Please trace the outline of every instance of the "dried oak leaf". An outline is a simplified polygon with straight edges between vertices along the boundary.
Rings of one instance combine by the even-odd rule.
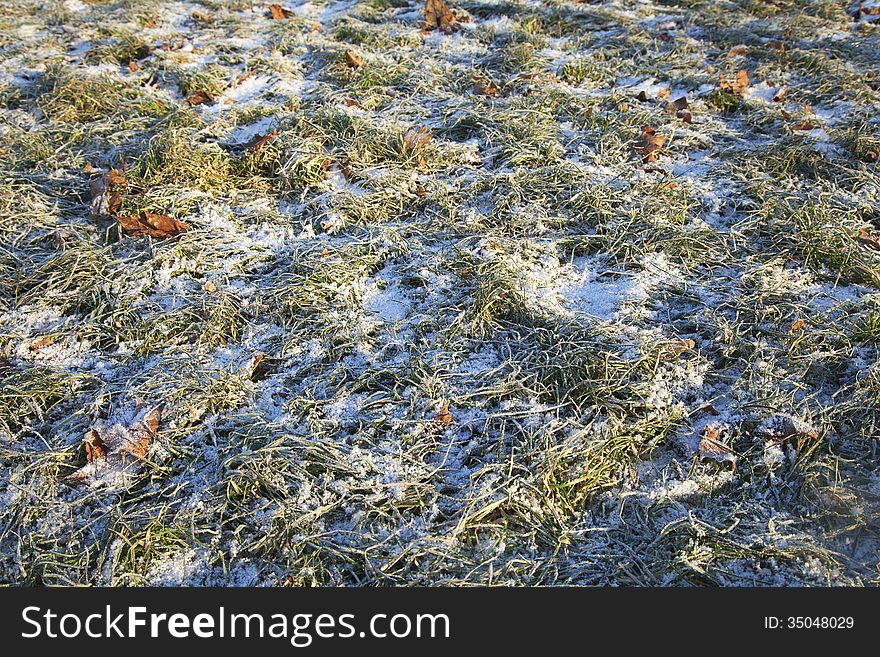
[[[866,229],[861,229],[856,239],[860,244],[874,251],[880,251],[880,238],[870,233]]]
[[[666,136],[657,134],[653,128],[649,126],[644,126],[641,133],[635,142],[635,147],[640,153],[644,162],[648,163],[657,161],[660,152],[666,139]]]
[[[87,464],[72,474],[70,478],[83,482],[90,480],[97,481],[103,476],[124,473],[138,467],[138,460],[144,458],[157,432],[162,413],[162,405],[141,413],[129,426],[113,425],[99,433],[97,429],[91,428],[84,437]]]
[[[199,90],[186,99],[187,104],[191,106],[195,106],[205,104],[213,104],[214,100],[208,93],[202,90]]]
[[[457,20],[455,15],[444,0],[427,0],[424,9],[425,23],[423,28],[423,32],[427,32],[436,29],[446,34],[450,34],[457,29]]]
[[[270,4],[268,8],[270,17],[275,20],[283,20],[293,15],[293,12],[283,7],[280,4],[274,3]]]
[[[264,135],[258,134],[251,140],[244,145],[244,150],[256,153],[264,146],[278,137],[279,133],[277,129],[274,129]]]
[[[363,59],[359,56],[352,50],[347,50],[345,54],[345,63],[351,68],[357,68],[363,65]]]
[[[125,191],[128,186],[128,182],[125,178],[122,169],[112,169],[101,176],[92,179],[89,184],[89,188],[91,199],[90,209],[93,216],[99,217],[112,215],[116,213],[121,207]],[[90,170],[95,171],[91,166]]]
[[[107,447],[97,430],[90,429],[83,440],[86,452],[87,463],[91,463],[97,459],[106,457],[107,453]]]
[[[187,230],[188,226],[184,223],[168,216],[141,211],[138,216],[113,216],[126,234],[133,237],[139,237],[147,235],[157,238],[164,238],[173,237]]]
[[[722,73],[719,79],[719,88],[722,90],[738,96],[743,96],[750,83],[748,72],[746,69],[742,69],[733,76],[728,76]]]

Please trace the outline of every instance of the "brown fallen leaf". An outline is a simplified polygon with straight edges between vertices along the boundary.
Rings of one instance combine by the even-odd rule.
[[[197,23],[203,26],[210,25],[215,21],[214,16],[198,10],[196,10],[191,13],[191,19]]]
[[[149,236],[157,238],[164,238],[173,237],[187,230],[188,226],[184,223],[165,215],[155,214],[141,211],[138,216],[113,216],[125,234],[134,237]]]
[[[97,459],[106,457],[107,453],[107,447],[97,430],[90,429],[83,440],[86,452],[87,463],[91,463]]]
[[[216,293],[218,288],[216,284],[212,281],[206,281],[202,287],[204,291],[210,294]]]
[[[34,342],[29,347],[31,351],[37,351],[42,348],[53,344],[56,339],[52,336],[45,336],[40,338]]]
[[[127,65],[130,73],[133,73],[140,69],[140,67],[137,63],[133,61],[129,61]]]
[[[402,137],[401,148],[401,153],[407,157],[415,155],[417,159],[417,166],[422,169],[425,165],[424,157],[420,151],[432,141],[433,131],[423,126],[409,128]]]
[[[714,460],[722,462],[730,462],[735,470],[737,458],[734,450],[725,443],[724,440],[727,433],[727,425],[710,424],[705,427],[700,436],[700,440],[698,446],[698,453],[701,458]]]
[[[790,333],[795,333],[803,329],[805,325],[804,319],[797,319],[791,324],[790,329]]]
[[[354,107],[359,108],[361,107],[361,103],[355,99],[349,98],[347,97],[343,99],[343,103],[348,107]]]
[[[860,233],[856,236],[856,240],[862,245],[874,251],[880,251],[880,238],[872,234],[864,229],[860,229]]]
[[[733,76],[728,76],[722,73],[719,79],[719,88],[738,96],[743,96],[750,83],[748,72],[746,69],[742,69]]]
[[[256,71],[252,70],[244,73],[237,77],[235,81],[235,85],[241,84],[243,82],[256,75]]]
[[[809,119],[805,120],[789,126],[789,129],[793,131],[809,131],[819,127],[819,124]]]
[[[352,50],[347,50],[345,54],[345,61],[348,66],[352,68],[357,68],[363,65],[363,59],[359,56]]]
[[[644,162],[648,163],[657,161],[660,152],[666,139],[666,136],[657,134],[653,128],[649,126],[644,126],[641,133],[635,142],[635,147],[640,153]]]
[[[668,347],[671,353],[676,356],[693,351],[696,345],[694,339],[677,339],[669,343]]]
[[[257,352],[252,357],[244,369],[244,377],[254,382],[265,380],[271,374],[275,372],[276,368],[275,364],[272,359],[267,358],[265,354],[261,352]]]
[[[125,191],[129,185],[122,170],[118,169],[112,169],[99,177],[92,179],[89,184],[89,188],[91,199],[90,209],[93,216],[106,216],[115,214],[121,207]]]
[[[501,90],[493,81],[474,77],[473,92],[476,95],[494,97],[501,95]]]
[[[258,134],[243,146],[245,150],[256,153],[268,143],[279,137],[279,133],[277,129],[274,129],[264,135]]]
[[[114,476],[129,473],[139,467],[139,461],[147,455],[150,445],[156,436],[163,409],[161,405],[145,411],[139,411],[128,427],[117,423],[103,428],[99,431],[95,427],[90,428],[83,439],[87,461],[86,465],[70,475],[71,479],[83,482],[89,481],[98,482],[108,479],[112,481]]]
[[[274,3],[270,4],[268,8],[270,17],[275,20],[283,20],[293,15],[293,12],[283,7],[280,4]]]
[[[453,419],[449,409],[448,402],[443,407],[437,414],[435,417],[435,421],[439,424],[445,427],[449,426],[453,423]]]
[[[850,10],[850,15],[857,20],[863,16],[875,16],[880,15],[880,5],[871,4],[867,5],[865,3],[859,2],[854,5]]]
[[[423,32],[427,32],[433,30],[438,30],[445,34],[449,34],[457,29],[457,22],[455,14],[448,6],[444,0],[427,0],[424,9],[425,22],[423,28]]]
[[[707,413],[713,416],[719,416],[720,412],[716,409],[712,403],[705,403],[704,405],[697,409],[698,412],[703,413]]]
[[[728,51],[727,56],[729,58],[744,55],[748,51],[748,47],[743,44],[735,46]]]
[[[191,106],[195,106],[205,104],[213,104],[214,100],[208,93],[202,90],[199,90],[190,96],[186,99],[186,103]]]
[[[688,109],[684,109],[676,111],[676,117],[686,123],[692,123],[692,114]]]
[[[665,107],[667,112],[671,114],[677,114],[678,112],[688,108],[689,104],[686,96],[682,96],[674,100],[668,101]]]

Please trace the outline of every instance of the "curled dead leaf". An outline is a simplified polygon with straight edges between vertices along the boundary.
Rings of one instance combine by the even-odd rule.
[[[732,76],[721,74],[719,80],[719,88],[722,90],[738,96],[743,96],[750,83],[748,72],[746,69],[742,69]]]
[[[416,156],[417,160],[417,165],[422,169],[425,165],[424,157],[421,152],[432,140],[433,136],[433,131],[423,126],[409,128],[403,135],[401,139],[401,154],[407,157]]]
[[[107,451],[107,447],[97,430],[90,429],[83,440],[85,447],[87,463],[91,463],[97,459],[106,457]]]
[[[680,111],[688,108],[689,104],[686,96],[682,96],[674,100],[671,100],[666,103],[666,111],[671,114],[675,114]]]
[[[90,481],[95,482],[108,475],[129,473],[139,467],[139,461],[147,455],[150,445],[156,436],[163,409],[161,405],[145,411],[141,410],[128,427],[116,424],[100,431],[92,427],[83,438],[88,463],[71,475],[72,479],[83,482]]]
[[[349,67],[353,68],[357,68],[363,65],[363,59],[357,55],[353,50],[347,50],[345,54],[345,62]]]
[[[186,101],[188,105],[195,106],[205,104],[213,104],[214,100],[208,93],[202,90],[199,90],[192,95],[188,97]]]
[[[264,135],[258,134],[251,140],[244,145],[244,150],[256,153],[268,143],[279,137],[279,133],[277,129],[274,129]]]
[[[191,13],[191,19],[197,23],[203,26],[210,25],[215,21],[214,16],[198,10],[196,10]]]
[[[804,319],[796,319],[791,325],[790,329],[791,333],[795,333],[803,329],[805,325]]]
[[[657,161],[660,152],[666,140],[666,136],[657,134],[655,130],[649,126],[644,126],[641,133],[635,142],[635,148],[641,154],[643,161],[647,163]]]
[[[258,352],[253,355],[244,369],[244,377],[254,382],[261,381],[267,378],[270,374],[274,373],[276,369],[274,361],[261,352]]]
[[[425,19],[423,28],[423,32],[427,32],[433,30],[438,30],[445,34],[450,34],[457,29],[457,22],[455,14],[448,6],[444,0],[427,0],[423,11]]]
[[[30,351],[37,351],[40,349],[53,344],[56,339],[52,336],[45,336],[38,339],[30,345]]]
[[[856,238],[857,242],[863,246],[874,251],[880,251],[880,238],[872,234],[865,229],[861,229]]]
[[[437,414],[435,417],[435,421],[441,426],[446,427],[452,424],[453,420],[449,407],[447,402],[443,407]]]
[[[820,125],[813,120],[808,119],[789,126],[789,129],[793,131],[809,131],[817,128]]]
[[[703,430],[700,436],[698,447],[698,453],[701,458],[724,462],[730,462],[735,470],[737,460],[736,453],[726,442],[728,431],[728,426],[724,424],[708,424]]]
[[[269,5],[269,16],[274,20],[283,20],[293,15],[292,11],[285,8],[282,5],[275,3]]]
[[[693,351],[696,345],[694,339],[676,339],[669,344],[669,349],[672,354],[677,356]]]
[[[474,77],[473,92],[476,95],[494,97],[501,95],[501,90],[495,83],[489,80]]]
[[[128,183],[121,169],[112,169],[99,177],[93,178],[89,184],[89,188],[91,199],[90,209],[93,216],[107,216],[115,214],[121,207],[123,199]]]
[[[173,237],[187,230],[188,226],[182,222],[165,215],[155,214],[142,211],[138,216],[113,216],[126,235],[134,237],[149,236],[157,238],[164,238]]]

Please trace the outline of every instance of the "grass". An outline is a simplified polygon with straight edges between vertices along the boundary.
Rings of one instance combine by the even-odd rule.
[[[877,438],[880,425],[880,256],[865,234],[878,237],[877,28],[853,22],[836,2],[722,4],[669,0],[624,11],[613,5],[462,0],[455,9],[471,17],[455,35],[423,34],[411,2],[368,0],[335,14],[275,21],[245,13],[247,3],[213,0],[200,9],[211,21],[145,2],[90,2],[82,12],[16,10],[0,22],[0,124],[0,583],[37,585],[263,584],[268,585],[877,585]],[[74,485],[69,475],[85,463],[84,434],[122,423],[141,405],[164,407],[157,437],[130,475],[95,486]],[[190,228],[172,239],[127,237],[109,219],[90,217],[86,166],[123,167],[129,184],[120,212],[169,214]],[[817,436],[775,446],[760,439],[760,425],[776,413],[792,414],[818,427]],[[699,436],[712,421],[722,425],[737,468],[699,454]],[[717,89],[719,72],[747,68],[753,84],[742,96]],[[645,125],[667,138],[653,163],[635,146]],[[665,89],[687,96],[691,123],[666,110]],[[199,91],[213,102],[187,103]]]

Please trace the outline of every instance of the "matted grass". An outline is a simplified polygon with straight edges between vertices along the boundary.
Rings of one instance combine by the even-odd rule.
[[[847,2],[602,2],[463,0],[453,6],[463,19],[456,34],[423,33],[416,0],[290,1],[291,18],[271,21],[263,4],[218,0],[169,4],[153,0],[63,2],[49,10],[37,1],[5,3],[0,36],[0,582],[46,585],[455,585],[494,584],[729,585],[869,585],[878,583],[880,388],[879,25],[847,15]],[[145,456],[118,479],[77,483],[70,476],[86,463],[85,432],[121,426],[142,405],[163,408],[158,432]],[[129,184],[119,212],[169,214],[189,227],[175,239],[130,238],[109,217],[91,217],[88,185],[110,166],[122,169]],[[815,430],[775,443],[764,426],[778,413],[794,416]],[[727,449],[719,459],[698,446],[710,426]],[[747,89],[719,89],[719,78],[749,70]],[[647,125],[663,138],[654,152],[644,150]]]

